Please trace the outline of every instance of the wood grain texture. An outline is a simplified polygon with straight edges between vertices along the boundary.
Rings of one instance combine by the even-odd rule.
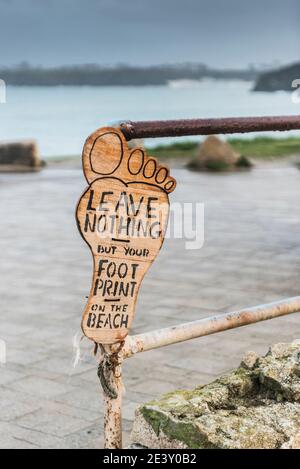
[[[83,315],[82,328],[85,335],[96,343],[111,344],[124,340],[131,326],[140,285],[145,274],[156,257],[163,243],[169,216],[169,201],[168,194],[175,189],[176,181],[170,176],[167,168],[159,165],[155,158],[148,157],[143,149],[129,149],[122,132],[113,128],[102,128],[93,133],[86,141],[83,151],[83,170],[89,185],[79,201],[76,212],[77,222],[80,233],[89,246],[93,255],[94,264],[92,286],[86,307]]]

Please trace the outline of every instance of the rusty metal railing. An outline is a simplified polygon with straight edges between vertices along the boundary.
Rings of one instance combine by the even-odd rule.
[[[242,133],[273,131],[279,131],[300,130],[300,116],[266,116],[264,117],[221,118],[205,119],[169,120],[161,121],[142,121],[138,122],[128,121],[120,124],[120,128],[127,140],[143,138],[172,137],[199,135]]]
[[[122,448],[122,394],[123,390],[122,377],[122,364],[124,360],[138,353],[192,339],[259,322],[294,313],[300,312],[300,296],[299,296],[272,303],[249,308],[235,312],[220,315],[163,329],[127,337],[124,342],[118,344],[102,346],[103,358],[102,362],[101,375],[105,382],[104,402],[105,406],[104,424],[105,438],[105,448],[112,449]],[[147,138],[195,135],[201,135],[274,131],[300,130],[300,116],[281,117],[262,117],[184,120],[129,122],[120,123],[120,128],[127,140],[142,138]]]

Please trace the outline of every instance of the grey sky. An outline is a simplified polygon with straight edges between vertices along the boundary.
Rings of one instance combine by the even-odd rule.
[[[288,63],[300,59],[300,4],[298,0],[217,0],[0,0],[0,65],[8,65],[26,61],[35,64],[52,65],[90,63],[112,64],[116,63],[147,64],[169,63],[190,61],[207,63],[208,65],[220,67],[242,67],[250,64],[272,63],[277,60],[281,63]]]

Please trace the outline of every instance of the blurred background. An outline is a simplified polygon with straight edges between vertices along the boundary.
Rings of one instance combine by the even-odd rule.
[[[86,185],[81,169],[80,155],[86,137],[98,127],[127,119],[134,120],[300,114],[299,83],[293,81],[300,79],[300,5],[298,0],[272,0],[244,2],[236,0],[0,0],[0,164],[0,338],[7,348],[0,374],[0,447],[5,448],[100,448],[103,443],[102,423],[103,411],[92,342],[81,340],[80,322],[91,283],[92,258],[76,229],[75,206]],[[140,142],[169,166],[178,183],[170,202],[205,203],[205,243],[201,250],[187,251],[184,239],[168,239],[142,285],[132,332],[143,332],[292,296],[299,295],[300,253],[299,237],[300,221],[300,133],[294,132],[237,135],[208,140],[198,149],[204,138],[164,139]],[[299,339],[299,316],[291,316],[145,353],[130,359],[124,368],[126,392],[123,411],[125,446],[128,441],[136,406],[165,392],[206,383],[239,364],[246,349],[264,354],[272,343]]]
[[[7,82],[7,106],[0,106],[1,139],[37,138],[43,158],[79,154],[84,140],[91,130],[108,123],[128,119],[134,120],[276,114],[296,114],[300,110],[292,102],[287,92],[292,91],[291,82],[300,75],[299,64],[300,8],[298,0],[254,2],[245,4],[234,0],[223,2],[216,0],[188,0],[184,3],[171,0],[158,1],[131,0],[125,3],[120,0],[89,0],[87,5],[80,0],[0,0],[2,26],[0,33],[0,77]],[[276,72],[280,67],[287,67],[285,73]],[[269,71],[275,72],[271,77],[263,75]],[[298,62],[298,68],[288,69]]]

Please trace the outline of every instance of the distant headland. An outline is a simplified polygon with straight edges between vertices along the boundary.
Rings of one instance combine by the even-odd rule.
[[[4,80],[8,85],[25,86],[78,86],[82,85],[93,86],[135,86],[158,85],[165,85],[174,80],[200,80],[205,78],[209,78],[227,80],[254,80],[258,77],[258,72],[255,68],[241,69],[216,69],[210,68],[203,64],[184,64],[166,65],[144,66],[146,67],[125,65],[103,66],[92,64],[46,68],[38,66],[32,66],[25,63],[14,67],[0,67],[0,78]]]
[[[48,68],[40,66],[33,66],[25,63],[12,67],[0,66],[0,77],[7,85],[24,86],[131,86],[164,85],[181,80],[193,80],[198,81],[208,78],[219,80],[233,80],[254,81],[253,91],[271,92],[280,90],[292,91],[292,81],[300,77],[300,62],[273,70],[264,71],[255,67],[250,67],[243,69],[220,69],[208,67],[204,64],[186,63],[171,65],[167,64],[147,66],[137,66],[122,64],[111,66],[92,64],[63,66]]]
[[[283,90],[284,91],[293,91],[292,82],[296,79],[300,79],[300,62],[294,64],[260,74],[257,79],[255,84],[254,91],[259,91],[270,92]]]

